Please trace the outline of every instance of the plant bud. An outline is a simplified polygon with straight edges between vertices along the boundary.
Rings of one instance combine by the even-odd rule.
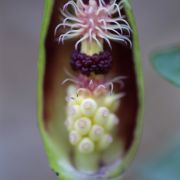
[[[104,130],[103,127],[102,127],[98,125],[94,125],[91,130],[90,134],[90,138],[95,141],[99,140],[103,135],[104,134]]]
[[[80,143],[78,148],[81,153],[85,153],[88,154],[94,151],[94,143],[90,140],[92,139],[87,138],[83,138],[85,139],[82,139]]]
[[[98,146],[99,144],[99,149],[102,150],[106,150],[104,149],[108,148],[108,146],[112,143],[113,139],[111,135],[107,134],[106,133],[103,137],[102,135],[101,141],[100,139]]]
[[[78,119],[75,123],[75,128],[81,135],[85,135],[89,133],[91,127],[91,123],[90,119],[83,117],[85,118]]]
[[[80,134],[76,131],[72,131],[69,135],[69,139],[71,144],[73,145],[77,145],[78,143],[81,139],[81,138]]]
[[[94,102],[96,101],[90,98],[87,99],[84,99],[82,102],[80,107],[83,114],[87,116],[90,116],[94,114],[96,110],[97,106],[96,102]]]
[[[66,129],[67,128],[70,132],[73,128],[74,124],[74,120],[70,118],[68,118],[65,122]]]
[[[113,131],[116,126],[119,122],[119,121],[118,117],[114,114],[110,114],[109,116],[106,124],[105,127],[107,131]]]
[[[95,121],[97,124],[104,125],[106,122],[109,116],[109,110],[105,107],[100,107],[97,111],[95,117]]]
[[[67,112],[70,117],[74,119],[78,118],[80,115],[80,107],[77,105],[71,105],[69,106],[68,107]]]
[[[104,105],[108,108],[113,112],[117,111],[118,107],[119,107],[121,95],[117,95],[111,94],[113,95],[109,95],[105,97],[104,101]]]

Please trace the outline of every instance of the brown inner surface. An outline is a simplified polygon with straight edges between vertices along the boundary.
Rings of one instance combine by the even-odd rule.
[[[133,136],[136,125],[137,117],[138,103],[137,90],[136,77],[134,67],[133,56],[132,51],[129,47],[121,45],[122,44],[113,43],[113,52],[112,50],[113,58],[113,70],[118,76],[120,75],[125,76],[128,78],[124,80],[124,87],[121,92],[125,92],[125,96],[122,99],[121,104],[118,111],[118,114],[120,118],[119,129],[119,135],[124,139],[125,145],[125,150],[129,150],[128,149],[133,141]]]
[[[73,44],[75,42],[70,42],[66,41],[64,45],[57,43],[54,36],[54,30],[57,25],[60,21],[60,7],[66,2],[62,0],[61,1],[55,0],[46,40],[45,46],[46,52],[44,86],[44,120],[46,129],[48,129],[49,125],[52,120],[53,115],[56,111],[64,117],[64,109],[57,109],[56,104],[58,100],[65,102],[65,88],[60,86],[60,82],[62,82],[67,77],[64,72],[64,68],[69,69],[67,70],[71,72],[69,63],[70,57],[74,47]],[[118,132],[120,136],[121,136],[125,143],[125,150],[128,150],[133,141],[133,136],[136,125],[138,105],[137,89],[135,72],[134,67],[133,56],[132,49],[128,47],[121,44],[116,43],[112,43],[113,47],[112,53],[113,57],[113,65],[112,72],[113,76],[127,76],[127,79],[123,81],[125,82],[125,86],[123,90],[127,95],[122,99],[122,102],[118,112],[121,121],[120,122]],[[63,121],[66,119],[60,119]]]

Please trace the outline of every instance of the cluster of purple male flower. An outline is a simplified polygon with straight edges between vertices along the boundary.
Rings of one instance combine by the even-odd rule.
[[[112,64],[112,57],[110,52],[109,51],[105,51],[98,54],[95,54],[91,56],[89,56],[80,52],[76,50],[72,53],[71,61],[71,65],[74,70],[79,71],[83,74],[88,76],[92,73],[99,74],[104,74],[108,73],[111,68]]]

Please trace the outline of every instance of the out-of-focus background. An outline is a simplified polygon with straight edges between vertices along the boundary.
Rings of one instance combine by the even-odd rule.
[[[43,150],[42,144],[38,130],[36,116],[36,91],[37,69],[37,64],[39,37],[40,30],[43,14],[43,0],[0,0],[0,180],[57,180],[56,176],[49,169],[46,157]],[[152,157],[163,149],[167,148],[167,146],[180,129],[180,90],[159,77],[152,68],[149,61],[149,56],[151,51],[157,48],[180,42],[180,13],[179,9],[180,5],[180,0],[132,0],[135,15],[139,31],[140,42],[142,53],[142,57],[145,85],[145,122],[141,145],[136,158],[132,165],[126,173],[123,179],[132,180],[141,180],[137,166],[147,159]]]

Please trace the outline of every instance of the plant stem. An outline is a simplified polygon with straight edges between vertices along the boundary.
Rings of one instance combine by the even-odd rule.
[[[80,150],[76,149],[75,150],[75,166],[78,170],[88,173],[93,173],[97,171],[99,166],[99,157],[100,157],[98,152],[94,152],[89,154],[84,154],[78,151]]]

